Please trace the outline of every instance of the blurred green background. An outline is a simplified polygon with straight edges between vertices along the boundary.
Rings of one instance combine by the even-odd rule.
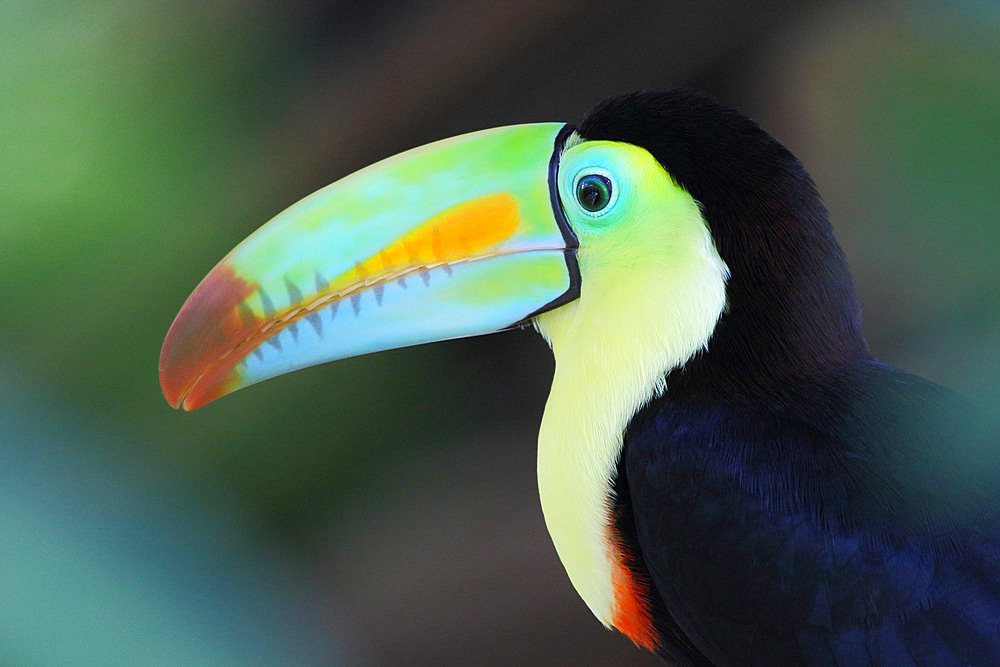
[[[0,2],[0,288],[0,664],[440,664],[444,663],[639,664],[648,658],[619,636],[603,631],[571,589],[544,529],[535,491],[534,445],[552,366],[546,346],[528,331],[395,351],[302,371],[236,394],[191,414],[175,413],[160,396],[156,365],[163,336],[184,299],[213,264],[251,231],[296,199],[375,160],[428,141],[487,127],[529,121],[575,121],[602,97],[638,89],[692,85],[744,110],[799,155],[819,184],[855,274],[871,345],[879,357],[946,384],[1000,411],[1000,208],[1000,4],[985,1],[823,2],[797,0],[604,3],[526,0],[489,3],[290,2],[19,1]]]

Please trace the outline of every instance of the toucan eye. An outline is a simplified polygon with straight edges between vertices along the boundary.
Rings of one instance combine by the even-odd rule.
[[[612,181],[603,175],[592,174],[581,177],[576,185],[576,196],[582,208],[591,213],[599,212],[608,206],[612,197]]]

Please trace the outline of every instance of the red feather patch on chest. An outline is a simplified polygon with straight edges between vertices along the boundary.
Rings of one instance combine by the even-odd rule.
[[[612,583],[614,591],[614,609],[612,623],[615,628],[627,636],[638,646],[654,652],[659,648],[660,638],[653,625],[651,610],[650,583],[647,575],[639,568],[634,554],[612,525],[609,529],[609,539],[611,552],[614,556],[612,570]]]

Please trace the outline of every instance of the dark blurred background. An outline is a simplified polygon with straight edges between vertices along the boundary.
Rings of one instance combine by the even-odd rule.
[[[300,197],[375,160],[428,141],[491,126],[534,121],[575,121],[602,97],[642,88],[694,86],[744,110],[799,155],[820,186],[858,282],[871,346],[880,357],[959,390],[1000,412],[1000,213],[1000,5],[992,1],[824,2],[797,0],[602,3],[526,0],[488,3],[286,2],[107,0],[75,2],[0,2],[0,659],[2,664],[511,664],[642,664],[651,660],[620,636],[603,630],[571,589],[543,526],[535,488],[534,444],[553,365],[543,341],[527,331],[388,352],[310,369],[251,388],[188,415],[172,411],[158,391],[157,360],[163,336],[184,299],[215,262],[256,227]]]

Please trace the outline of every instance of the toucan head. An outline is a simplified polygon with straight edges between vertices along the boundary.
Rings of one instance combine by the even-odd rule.
[[[589,113],[577,127],[556,122],[510,126],[454,137],[402,153],[341,179],[289,207],[241,243],[212,269],[184,304],[165,338],[159,364],[162,389],[170,404],[191,410],[237,389],[286,372],[327,361],[412,344],[492,332],[534,323],[552,344],[558,360],[620,355],[644,366],[645,383],[699,355],[727,319],[734,321],[723,340],[740,340],[743,315],[759,317],[762,300],[778,299],[767,315],[773,330],[795,325],[826,280],[847,281],[846,308],[854,307],[845,266],[810,180],[796,160],[751,121],[695,92],[677,90],[664,93],[638,93],[608,100]]]

